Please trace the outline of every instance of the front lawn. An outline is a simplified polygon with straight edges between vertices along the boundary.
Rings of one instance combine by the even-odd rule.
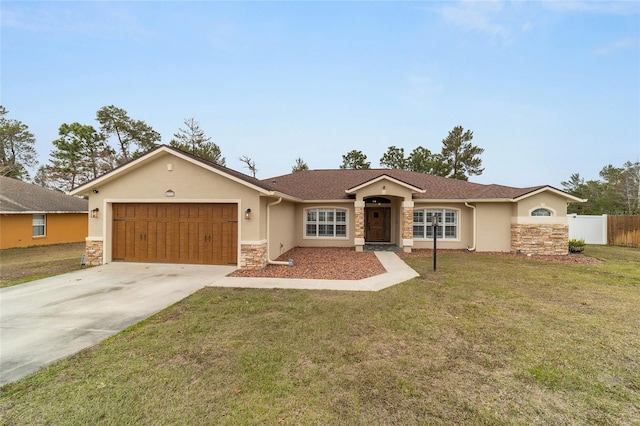
[[[85,242],[72,243],[16,248],[0,250],[0,287],[6,287],[81,269],[81,259],[85,249]]]
[[[232,424],[589,424],[640,424],[640,249],[588,246],[584,253],[603,259],[605,263],[592,265],[552,263],[533,259],[459,252],[438,252],[438,273],[432,272],[431,258],[409,258],[405,261],[421,273],[421,277],[374,294],[322,291],[247,290],[207,288],[138,325],[68,359],[1,389],[0,412],[3,424]]]

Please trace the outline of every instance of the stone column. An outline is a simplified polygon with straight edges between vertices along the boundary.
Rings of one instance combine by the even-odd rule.
[[[362,200],[356,200],[354,203],[355,210],[354,227],[354,243],[356,251],[361,252],[363,251],[365,242],[365,230],[364,226],[365,218],[365,202]]]
[[[87,238],[85,241],[85,264],[93,266],[101,265],[103,262],[103,240],[91,239]]]
[[[241,242],[240,262],[239,263],[240,269],[261,269],[267,265],[267,242],[266,241],[252,242]]]
[[[413,200],[406,200],[402,202],[402,245],[405,252],[410,253],[412,249],[413,245],[413,214],[414,204]]]

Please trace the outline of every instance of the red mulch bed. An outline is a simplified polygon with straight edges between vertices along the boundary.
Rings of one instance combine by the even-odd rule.
[[[469,252],[468,255],[486,255],[507,257],[540,260],[554,263],[573,264],[600,264],[604,261],[581,254],[553,255],[528,255],[498,252],[485,252],[479,253],[473,252]],[[432,257],[432,249],[415,249],[410,253],[397,253],[401,258],[416,257]],[[444,250],[445,252],[451,250]]]
[[[283,261],[294,260],[294,266],[278,265],[268,265],[264,268],[257,270],[236,270],[229,276],[236,277],[286,278],[304,279],[358,280],[387,272],[372,252],[356,252],[354,248],[307,248],[295,247],[282,255],[276,260]]]

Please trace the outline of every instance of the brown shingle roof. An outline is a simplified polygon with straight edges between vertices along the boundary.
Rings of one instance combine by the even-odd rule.
[[[413,194],[415,199],[467,200],[472,199],[511,199],[545,187],[541,186],[526,188],[517,188],[498,185],[486,185],[403,170],[377,169],[339,169],[335,170],[307,170],[263,180],[264,185],[289,195],[306,200],[329,200],[350,199],[349,195],[344,191],[385,175],[426,191],[422,193]]]
[[[54,212],[63,213],[80,213],[88,211],[88,204],[87,200],[65,194],[49,189],[10,178],[2,176],[0,179],[0,213],[29,213],[33,212],[50,213]]]

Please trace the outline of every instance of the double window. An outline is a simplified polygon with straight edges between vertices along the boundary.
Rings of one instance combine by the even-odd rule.
[[[305,237],[341,238],[347,238],[347,210],[343,209],[329,208],[315,208],[306,210]]]
[[[448,209],[414,209],[413,218],[413,236],[417,239],[433,239],[434,235],[434,229],[432,222],[434,216],[438,218],[438,224],[436,234],[438,239],[450,239],[454,240],[458,239],[458,210]]]
[[[34,214],[32,220],[32,236],[35,237],[46,236],[46,216],[43,214]]]

